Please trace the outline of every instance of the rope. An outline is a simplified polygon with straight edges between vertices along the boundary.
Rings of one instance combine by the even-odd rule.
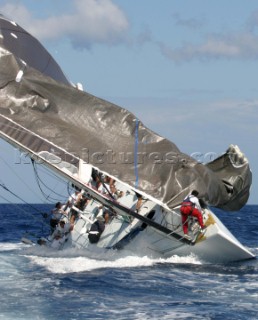
[[[14,173],[15,177],[19,179],[30,191],[40,199],[40,201],[43,201],[35,191],[35,190],[30,187],[24,180],[25,179],[22,179],[6,161],[1,157],[0,157],[1,159],[4,163],[10,170],[12,173],[13,175]]]
[[[68,181],[63,178],[59,176],[52,171],[47,168],[48,167],[42,166],[38,166],[37,169],[37,171],[41,171],[46,175],[47,175],[52,178],[54,178],[60,182],[65,184],[66,185]]]
[[[32,159],[31,159],[33,167],[34,172],[36,179],[37,184],[42,194],[48,202],[49,201],[59,201],[60,197],[62,198],[64,198],[64,196],[56,192],[52,189],[47,186],[42,180],[39,176],[35,165],[35,161]],[[47,195],[43,190],[41,184],[48,190],[50,191],[50,193]],[[59,197],[59,198],[50,197],[51,192]]]
[[[36,180],[38,186],[44,198],[43,199],[36,193],[34,189],[33,189],[26,183],[25,183],[24,179],[21,179],[20,177],[2,157],[0,157],[1,159],[4,163],[16,177],[17,178],[28,188],[28,190],[39,198],[41,202],[45,203],[45,201],[46,199],[49,203],[49,199],[48,201],[49,195],[47,198],[46,195],[42,189],[38,182],[39,179],[41,181],[38,174],[37,175],[37,171],[34,170],[34,173],[36,177]],[[37,177],[38,179],[37,181]]]
[[[8,199],[2,195],[0,195],[0,198],[4,199],[7,202],[13,205],[18,208],[17,212],[22,211],[26,214],[31,216],[34,220],[38,222],[38,219],[33,215],[35,214],[29,213],[20,206],[17,204],[15,204]],[[42,225],[42,235],[44,232],[44,223],[47,227],[48,225],[48,230],[49,228],[49,224],[43,220],[41,221]],[[43,216],[41,217],[45,219],[45,214],[39,211],[38,209],[31,206],[34,210],[38,211],[38,212]],[[26,201],[25,204],[27,205]],[[5,190],[7,189],[5,188],[4,188]],[[30,206],[29,203],[28,205]],[[0,186],[2,186],[1,184]]]
[[[44,214],[39,210],[35,207],[28,203],[16,194],[9,189],[2,183],[0,183],[0,187],[1,187],[8,192],[23,202],[34,210],[41,214],[42,216],[43,218],[44,216]]]

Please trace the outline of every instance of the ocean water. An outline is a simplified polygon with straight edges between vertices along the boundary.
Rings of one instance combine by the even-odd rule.
[[[72,249],[55,252],[42,248],[29,246],[21,242],[21,238],[26,233],[35,238],[46,230],[41,213],[49,212],[52,207],[48,205],[17,205],[1,204],[0,209],[0,289],[0,319],[108,319],[258,319],[258,259],[229,264],[206,264],[194,256],[179,257],[175,256],[168,259],[155,259],[145,256],[134,256],[131,252],[102,251],[95,253]],[[240,212],[232,213],[216,212],[219,217],[235,236],[256,255],[258,254],[258,206],[244,206]]]

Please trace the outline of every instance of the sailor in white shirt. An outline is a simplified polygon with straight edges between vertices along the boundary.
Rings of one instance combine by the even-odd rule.
[[[69,222],[66,222],[63,218],[59,223],[52,235],[51,237],[52,239],[51,247],[57,249],[59,249],[65,242],[68,238],[71,231],[72,231],[73,227]]]

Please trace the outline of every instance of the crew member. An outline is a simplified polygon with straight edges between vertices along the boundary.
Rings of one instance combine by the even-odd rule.
[[[187,196],[183,201],[181,205],[180,212],[181,210],[182,218],[183,230],[184,234],[188,234],[188,216],[192,216],[196,217],[202,230],[203,230],[207,227],[204,226],[200,203],[198,197],[199,193],[195,190],[193,190],[190,195]]]

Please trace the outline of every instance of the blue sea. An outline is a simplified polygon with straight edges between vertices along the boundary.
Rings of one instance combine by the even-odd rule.
[[[136,256],[131,252],[104,251],[95,253],[73,249],[55,252],[39,247],[23,244],[20,239],[25,235],[35,240],[45,232],[47,227],[44,223],[43,213],[50,213],[51,205],[20,205],[0,204],[0,223],[0,319],[54,319],[161,319],[242,319],[258,319],[258,259],[229,264],[205,264],[197,256],[173,257],[166,259],[156,259],[144,255]],[[256,255],[258,254],[258,205],[247,205],[240,212],[230,213],[216,211],[217,215],[237,238]]]

